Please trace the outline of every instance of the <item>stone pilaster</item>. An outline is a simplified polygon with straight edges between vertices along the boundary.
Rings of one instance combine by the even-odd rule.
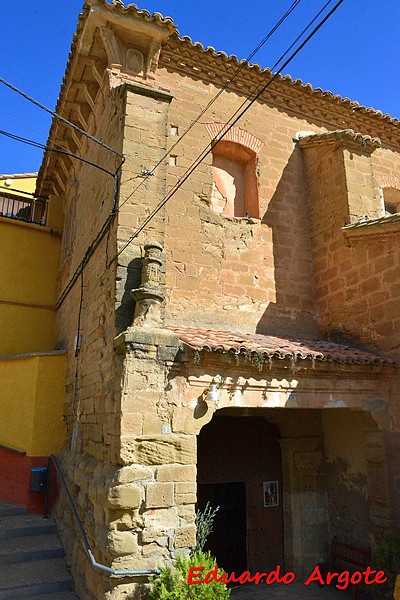
[[[326,512],[323,496],[319,489],[318,481],[319,471],[322,461],[322,454],[318,449],[321,442],[320,438],[294,438],[278,440],[281,446],[282,457],[284,529],[285,565],[286,570],[293,570],[299,578],[306,576],[323,558],[327,539]]]

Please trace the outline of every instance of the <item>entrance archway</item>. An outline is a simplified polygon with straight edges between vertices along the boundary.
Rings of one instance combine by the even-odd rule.
[[[351,411],[345,408],[332,409],[260,408],[237,407],[218,410],[209,423],[202,428],[198,436],[198,508],[204,508],[208,500],[213,507],[220,506],[208,547],[220,565],[228,571],[266,571],[281,565],[282,570],[294,571],[298,579],[308,576],[318,563],[328,558],[330,542],[334,535],[351,544],[369,547],[372,531],[371,476],[374,472],[375,458],[372,454],[376,438],[375,426],[369,414],[362,411]]]
[[[208,425],[203,427],[198,438],[198,508],[203,509],[209,501],[212,507],[219,507],[214,523],[214,528],[207,547],[216,558],[219,565],[228,571],[242,572],[247,569],[254,571],[272,570],[278,564],[283,565],[283,527],[281,450],[278,440],[280,435],[278,427],[260,416],[229,416],[217,413]]]

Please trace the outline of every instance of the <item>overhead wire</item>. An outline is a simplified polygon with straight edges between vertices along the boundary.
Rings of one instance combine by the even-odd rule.
[[[57,309],[63,302],[79,276],[83,271],[90,258],[106,233],[117,212],[130,198],[144,182],[143,180],[123,202],[117,208],[117,197],[120,183],[119,176],[122,165],[125,159],[123,155],[78,127],[73,123],[48,108],[0,77],[0,82],[7,86],[37,106],[73,128],[104,148],[119,156],[122,160],[115,173],[108,170],[68,151],[41,144],[0,130],[0,133],[42,149],[65,154],[78,159],[85,163],[98,168],[114,177],[114,197],[113,208],[96,237],[87,249],[84,257],[67,286],[62,293],[56,305]],[[107,268],[121,254],[178,190],[197,167],[212,150],[215,145],[223,138],[243,115],[272,83],[280,73],[291,61],[327,20],[337,9],[344,0],[339,0],[335,6],[280,68],[252,99],[247,99],[232,116],[238,115],[228,127],[226,125],[218,135],[203,151],[189,168],[184,175],[174,187],[164,198],[119,251],[108,263]],[[247,60],[242,63],[228,82],[208,104],[184,133],[168,152],[157,164],[153,170],[165,159],[217,99],[222,94],[251,59],[298,5],[301,0],[295,0],[289,9],[249,56]],[[316,16],[307,27],[293,43],[278,62],[284,57],[332,0],[329,0],[325,6]],[[250,103],[238,114],[246,102]]]
[[[334,0],[328,0],[326,3],[315,16],[307,25],[302,31],[288,48],[275,63],[271,68],[272,72],[277,66],[284,58],[301,38],[310,28],[319,17]]]
[[[247,64],[282,24],[299,4],[302,0],[295,0],[286,12],[251,53],[247,59],[239,67],[227,83],[206,106],[179,139],[159,161],[152,170],[153,171],[158,167],[194,126],[216,100],[227,88]],[[116,214],[124,203],[125,204],[139,188],[150,175],[146,176],[127,198],[118,206],[116,206],[116,199],[114,196],[114,205],[112,213],[108,216],[103,226],[94,240],[87,250],[84,257],[74,273],[74,274],[61,294],[56,304],[56,308],[60,307],[75,284],[79,276],[83,271],[91,255],[98,246],[106,233]],[[107,255],[106,263],[107,267],[111,264]]]
[[[279,20],[264,37],[257,46],[243,62],[242,60],[239,66],[228,81],[208,103],[186,130],[179,136],[179,138],[163,156],[158,161],[143,178],[141,182],[134,189],[120,204],[118,210],[130,199],[154,172],[182,141],[209,109],[217,100],[229,87],[230,85],[240,73],[243,69],[279,28],[296,8],[300,4],[301,0],[295,0],[289,8]]]
[[[20,125],[28,129],[34,133],[35,133],[41,137],[47,139],[48,136],[34,129],[30,126],[24,122],[16,118],[12,115],[4,110],[0,109],[0,113],[8,117]],[[68,150],[63,146],[53,141],[53,144],[58,147],[64,150]]]
[[[119,190],[120,180],[119,175],[124,161],[122,161],[117,170],[114,179],[113,207],[96,236],[87,249],[81,262],[76,269],[73,275],[64,289],[55,305],[58,310],[61,306],[74,286],[79,277],[83,272],[91,257],[92,256],[104,237],[107,233],[117,213],[116,209]]]
[[[82,157],[69,151],[44,144],[42,144],[33,140],[19,136],[3,130],[0,130],[0,135],[7,137],[14,140],[43,150],[57,153],[75,158],[88,165],[95,167],[100,170],[114,177],[115,173],[106,169],[105,168]]]
[[[115,154],[121,158],[123,157],[123,155],[104,143],[102,141],[88,133],[67,119],[56,113],[21,90],[1,77],[0,78],[0,83],[1,83],[27,100],[51,115],[55,118],[68,125],[89,139],[93,141],[97,144]]]
[[[204,159],[212,150],[234,126],[238,121],[261,96],[277,78],[281,72],[297,55],[319,30],[330,17],[337,10],[344,0],[339,0],[336,4],[314,28],[311,32],[273,75],[269,81],[264,85],[261,88],[249,102],[247,106],[243,107],[247,100],[244,102],[234,114],[235,118],[229,125],[224,127],[214,139],[202,152],[187,170],[186,172],[175,185],[159,203],[150,215],[148,215],[141,225],[109,262],[109,267],[141,232],[163,207],[175,194]]]

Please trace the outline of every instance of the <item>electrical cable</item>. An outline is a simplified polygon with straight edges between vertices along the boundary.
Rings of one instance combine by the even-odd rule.
[[[19,124],[40,136],[44,138],[45,140],[49,136],[42,134],[44,133],[39,132],[28,125],[24,122],[19,120],[9,113],[1,109],[0,108],[0,113],[6,116],[14,121]],[[68,150],[63,146],[55,142],[53,142],[54,145],[64,150]]]
[[[61,294],[56,304],[56,309],[59,309],[74,286],[79,277],[83,272],[91,257],[108,231],[117,213],[116,209],[118,197],[120,180],[120,173],[124,160],[123,160],[115,173],[114,180],[113,207],[111,211],[100,230],[86,251],[83,259],[76,269],[73,275]]]
[[[337,10],[344,0],[339,0],[329,12],[318,24],[271,78],[256,94],[249,102],[247,106],[243,108],[244,102],[234,114],[236,117],[228,127],[225,126],[212,142],[207,146],[177,183],[160,202],[150,215],[146,218],[142,224],[115,255],[108,264],[108,268],[118,257],[132,242],[161,209],[167,203],[204,159],[212,150],[234,126],[237,122],[261,96],[275,80],[279,76],[281,71],[287,66],[318,31],[330,17]]]
[[[256,47],[244,61],[241,61],[241,63],[229,80],[209,102],[196,118],[182,134],[179,138],[157,163],[149,170],[149,174],[145,175],[139,184],[119,206],[119,210],[136,192],[150,176],[171,153],[185,137],[189,133],[202,117],[216,101],[221,95],[225,91],[229,88],[229,86],[240,73],[243,69],[279,28],[299,4],[300,4],[301,0],[295,0],[286,12],[274,26],[265,36]]]
[[[297,37],[294,41],[284,53],[275,63],[271,68],[272,72],[277,66],[284,58],[301,38],[305,33],[313,24],[317,19],[325,10],[332,2],[334,0],[328,0],[326,3],[310,22],[308,24]]]
[[[34,198],[39,199],[47,200],[48,198],[44,196],[40,196],[34,193],[29,192],[11,187],[5,187],[7,186],[0,185],[0,190],[4,190],[6,192],[4,193],[15,192],[19,194],[27,195]]]
[[[227,83],[216,95],[201,112],[195,120],[172,147],[157,163],[153,170],[159,166],[171,152],[182,140],[217,99],[228,87],[241,71],[254,56],[288,17],[299,4],[302,0],[295,0],[291,6],[275,25],[251,53],[247,59],[239,67]],[[92,252],[92,245],[95,244],[94,251],[104,236],[112,222],[116,212],[120,210],[121,206],[127,202],[129,198],[133,195],[150,175],[146,175],[141,182],[125,200],[117,208],[117,198],[114,194],[114,206],[111,214],[107,219],[95,240],[87,250]],[[88,261],[86,254],[57,301],[56,307],[59,308],[62,304],[75,283],[80,274],[85,267]],[[108,267],[110,263],[107,255],[106,264]]]
[[[314,29],[311,33],[282,66],[276,74],[262,88],[250,102],[248,106],[243,110],[229,128],[221,130],[219,139],[208,146],[188,170],[178,183],[159,204],[153,212],[145,220],[140,227],[114,257],[106,264],[107,269],[115,260],[137,236],[176,192],[212,149],[233,126],[250,107],[262,94],[276,78],[282,69],[286,67],[291,61],[327,20],[337,9],[344,0],[340,0],[335,6],[326,16]],[[111,212],[97,236],[87,250],[84,257],[60,297],[56,304],[56,308],[60,307],[71,290],[80,274],[86,266],[90,257],[97,248],[106,233],[113,220],[118,209],[116,206],[117,196],[114,194],[114,204],[115,210]]]
[[[54,111],[53,111],[30,96],[10,83],[5,80],[4,78],[0,77],[0,82],[32,103],[43,110],[50,114],[54,117],[66,124],[70,126],[74,129],[99,145],[104,148],[115,154],[121,158],[123,155],[93,136],[83,130],[70,121],[66,119]]]
[[[102,171],[114,177],[115,173],[112,172],[98,165],[71,152],[43,144],[30,139],[19,136],[3,130],[0,130],[0,134],[14,140],[34,147],[40,149],[57,153],[75,158],[79,160],[84,163],[97,168]]]

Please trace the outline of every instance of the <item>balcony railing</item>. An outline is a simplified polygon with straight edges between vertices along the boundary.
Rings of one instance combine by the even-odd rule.
[[[8,218],[44,226],[46,225],[47,207],[47,199],[43,198],[24,198],[18,195],[4,192],[0,190],[0,217],[6,217]]]

